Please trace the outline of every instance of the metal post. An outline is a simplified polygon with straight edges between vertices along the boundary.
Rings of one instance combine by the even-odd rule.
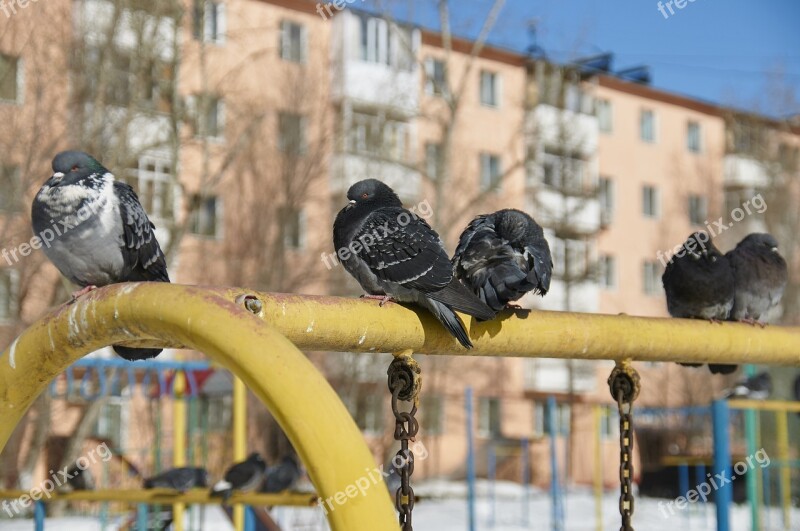
[[[475,456],[474,441],[473,418],[473,394],[471,386],[465,389],[465,405],[467,440],[467,476],[468,498],[468,531],[476,531],[475,508]]]
[[[558,462],[557,451],[556,406],[556,399],[551,395],[547,400],[547,415],[549,427],[550,442],[551,478],[551,496],[552,506],[551,511],[552,527],[553,531],[563,531],[563,508],[561,504],[561,494],[559,484]]]
[[[595,521],[596,531],[603,531],[603,492],[602,431],[603,407],[598,404],[593,405],[594,429],[594,467],[593,478],[595,505]]]
[[[712,405],[712,417],[714,441],[714,463],[712,474],[730,478],[731,464],[729,432],[729,411],[727,402],[723,400],[715,400]],[[730,506],[732,502],[732,483],[720,486],[715,494],[717,523],[717,531],[730,531]]]
[[[174,372],[173,389],[173,409],[172,413],[173,421],[173,467],[177,468],[186,466],[186,413],[185,386],[185,375],[183,371],[179,370]],[[180,503],[176,503],[172,505],[173,517],[173,527],[175,531],[183,531],[184,525],[185,504]]]
[[[679,496],[686,496],[689,490],[689,471],[687,463],[682,463],[678,465],[679,479]],[[682,512],[687,520],[690,516],[691,510],[686,510]]]
[[[496,449],[494,443],[490,442],[487,449],[487,460],[489,488],[490,502],[490,507],[488,525],[491,529],[495,526],[496,499],[495,487],[496,477]]]
[[[781,502],[783,513],[783,523],[785,531],[791,529],[791,471],[789,463],[789,445],[788,422],[788,415],[786,411],[776,411],[776,434],[778,450],[779,464],[779,482]]]
[[[44,531],[45,514],[45,510],[44,503],[39,500],[34,502],[34,515],[35,531]]]
[[[530,463],[529,442],[528,438],[523,438],[521,442],[522,461],[523,473],[523,485],[524,491],[522,513],[522,521],[523,525],[528,526],[530,525],[529,505],[530,503],[530,485],[531,481],[530,472]]]
[[[759,483],[760,478],[758,474],[746,474],[746,480],[747,496],[750,509],[751,531],[761,531],[761,525],[759,507]],[[747,451],[748,455],[754,455],[756,449],[757,418],[756,420],[757,411],[750,409],[745,409],[744,415],[746,442]],[[756,374],[756,370],[755,366],[749,364],[744,366],[744,375],[749,377]]]
[[[247,443],[246,438],[246,387],[240,378],[234,376],[233,390],[233,462],[242,462],[246,457],[246,447]],[[233,515],[234,527],[236,531],[244,531],[244,505],[238,504],[233,506]]]

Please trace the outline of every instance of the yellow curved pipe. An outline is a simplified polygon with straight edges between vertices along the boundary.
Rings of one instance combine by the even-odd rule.
[[[163,344],[179,344],[201,351],[241,378],[273,414],[299,453],[318,492],[325,499],[336,495],[328,512],[329,523],[336,531],[366,531],[399,529],[388,493],[382,481],[351,497],[349,487],[358,483],[375,464],[359,430],[334,391],[322,375],[293,344],[273,328],[232,300],[236,292],[156,283],[108,286],[81,298],[72,305],[60,307],[22,333],[0,357],[0,451],[30,405],[55,377],[83,355],[104,346],[133,338],[152,338]]]

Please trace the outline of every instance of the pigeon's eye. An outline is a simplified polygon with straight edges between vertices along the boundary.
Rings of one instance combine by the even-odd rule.
[[[71,169],[70,171],[73,172],[77,171],[79,169],[78,165],[74,165]]]
[[[369,196],[369,194],[367,193],[363,193],[361,196],[362,199],[367,199]]]

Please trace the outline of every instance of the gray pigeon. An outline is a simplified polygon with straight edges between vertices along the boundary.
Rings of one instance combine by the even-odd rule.
[[[778,243],[774,237],[765,233],[752,233],[739,242],[735,248],[726,254],[733,268],[735,281],[735,297],[730,319],[765,326],[759,320],[771,309],[779,304],[788,280],[788,271],[786,262],[778,251]]]
[[[734,280],[732,267],[727,259],[703,233],[696,232],[689,236],[682,248],[669,262],[662,277],[662,281],[666,295],[668,311],[672,317],[706,319],[712,322],[720,322],[728,319],[734,303]],[[708,364],[712,373],[728,374],[736,370],[736,365],[716,364]],[[682,363],[687,366],[699,366],[700,364]]]
[[[208,476],[207,472],[204,468],[196,467],[180,467],[165,471],[158,475],[144,480],[143,485],[143,489],[164,488],[171,489],[183,493],[193,488],[207,486]]]
[[[32,206],[32,219],[33,231],[44,243],[42,249],[51,261],[66,278],[83,289],[73,293],[73,300],[99,286],[123,282],[142,281],[169,282],[165,257],[155,237],[154,226],[149,220],[133,189],[129,185],[115,180],[114,175],[86,152],[66,151],[56,155],[52,163],[54,173],[44,184],[35,197]],[[114,346],[115,352],[130,361],[156,357],[162,349],[143,349]]]
[[[338,213],[333,228],[333,242],[338,255],[347,271],[357,280],[369,296],[415,303],[430,311],[464,348],[473,348],[464,325],[453,310],[457,310],[483,320],[494,318],[494,312],[455,278],[452,266],[438,234],[422,219],[402,207],[401,201],[390,187],[374,178],[354,183],[348,191],[349,204]]]
[[[250,491],[256,489],[262,482],[266,468],[266,464],[258,452],[251,454],[246,460],[231,466],[225,474],[224,480],[220,481],[213,486],[210,492],[211,497],[222,497],[224,501],[228,501],[234,490],[243,491]]]
[[[725,391],[724,396],[727,398],[746,398],[756,400],[764,400],[768,398],[772,391],[772,380],[769,372],[763,372],[747,378],[738,382],[731,388]]]
[[[544,296],[549,289],[553,265],[549,247],[542,229],[530,215],[515,209],[505,209],[492,214],[477,216],[461,234],[459,243],[452,260],[457,277],[496,312],[502,311],[508,303],[517,300],[529,292]]]
[[[286,455],[277,464],[266,469],[265,476],[260,491],[266,493],[276,493],[285,491],[293,487],[301,475],[301,470],[295,455]]]

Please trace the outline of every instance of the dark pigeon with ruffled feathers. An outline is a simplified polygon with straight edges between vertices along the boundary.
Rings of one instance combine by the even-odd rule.
[[[259,453],[252,453],[245,461],[235,464],[229,468],[225,474],[224,479],[213,486],[210,492],[211,497],[222,497],[224,501],[228,501],[234,490],[243,492],[255,490],[263,480],[266,468],[266,464]]]
[[[181,467],[168,470],[151,478],[145,479],[143,483],[143,488],[147,489],[160,488],[165,488],[178,491],[183,493],[193,488],[200,488],[207,487],[208,477],[208,473],[204,468],[196,467]]]
[[[779,304],[788,280],[787,263],[778,251],[778,242],[772,235],[764,233],[752,233],[739,242],[733,250],[729,251],[726,255],[733,268],[735,281],[735,297],[730,319],[755,324],[773,308]]]
[[[369,295],[391,297],[398,301],[415,303],[430,311],[465,348],[471,348],[472,344],[464,325],[453,310],[457,310],[483,320],[492,319],[494,312],[455,278],[450,260],[437,233],[422,219],[402,207],[401,201],[390,187],[376,179],[367,179],[354,184],[348,191],[349,204],[338,213],[333,228],[333,242],[345,268],[360,284]]]
[[[292,455],[286,455],[275,465],[267,468],[264,479],[260,491],[266,493],[276,493],[285,491],[293,487],[301,476],[301,470],[296,456]]]
[[[114,175],[86,152],[66,151],[57,155],[52,162],[53,174],[45,183],[34,198],[31,214],[34,233],[46,243],[41,247],[49,259],[65,277],[82,288],[74,297],[100,286],[123,282],[144,281],[169,282],[165,257],[155,237],[154,226],[149,220],[133,189],[129,185],[115,180]],[[140,360],[157,356],[162,349],[145,349],[114,346],[116,353],[128,360]]]
[[[472,220],[462,234],[452,261],[456,276],[495,312],[499,312],[510,303],[519,299],[529,292],[544,296],[549,289],[553,265],[550,250],[542,229],[531,216],[519,210],[505,209],[491,214],[479,216]]]
[[[714,245],[705,233],[697,232],[689,236],[682,248],[669,262],[662,277],[662,281],[666,295],[668,311],[672,317],[706,319],[713,322],[720,322],[728,319],[734,303],[734,281],[733,270],[728,260]],[[717,364],[708,364],[712,373],[728,374],[736,371],[737,365]],[[699,366],[699,364],[682,363],[687,366]]]

